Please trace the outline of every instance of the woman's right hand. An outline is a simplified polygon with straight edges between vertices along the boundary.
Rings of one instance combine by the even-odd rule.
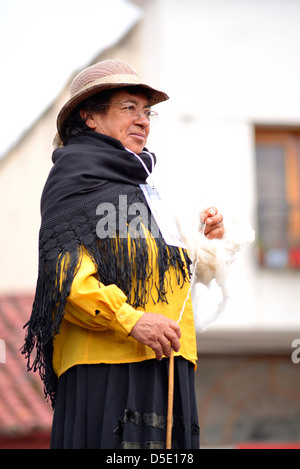
[[[155,353],[157,359],[161,360],[164,354],[167,358],[170,355],[172,347],[177,352],[180,347],[180,342],[181,332],[178,323],[171,319],[170,319],[163,315],[154,313],[145,313],[137,322],[132,329],[130,335],[132,337],[138,341],[152,348]]]

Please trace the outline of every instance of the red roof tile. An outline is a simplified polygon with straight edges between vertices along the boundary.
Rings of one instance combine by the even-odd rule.
[[[49,432],[52,424],[52,411],[50,403],[45,400],[41,381],[38,374],[32,372],[28,373],[26,367],[26,361],[20,351],[24,341],[24,336],[25,332],[23,326],[27,322],[30,315],[33,299],[33,295],[21,296],[0,296],[0,435],[14,436],[29,434],[35,432]]]

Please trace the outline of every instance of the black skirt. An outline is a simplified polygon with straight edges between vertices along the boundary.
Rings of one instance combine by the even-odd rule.
[[[164,359],[161,361],[151,360],[130,364],[115,364],[77,365],[68,370],[58,381],[57,397],[55,405],[50,448],[57,449],[162,449],[166,447],[167,408],[168,398],[168,377],[169,359]],[[199,431],[194,379],[194,365],[179,356],[174,358],[174,402],[172,440],[172,449],[199,449]]]

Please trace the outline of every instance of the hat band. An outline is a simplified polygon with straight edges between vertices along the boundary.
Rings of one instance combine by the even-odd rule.
[[[138,77],[134,75],[130,74],[119,74],[115,75],[107,76],[100,78],[99,78],[88,83],[81,87],[74,95],[74,96],[88,89],[99,85],[106,84],[140,84],[140,81]]]

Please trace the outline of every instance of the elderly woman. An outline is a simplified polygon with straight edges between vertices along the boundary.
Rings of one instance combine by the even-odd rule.
[[[172,347],[175,357],[174,383],[175,387],[172,442],[172,448],[199,448],[199,429],[194,384],[194,373],[197,355],[192,305],[189,295],[190,263],[187,251],[179,245],[167,244],[154,220],[143,190],[157,158],[145,148],[152,118],[156,116],[152,106],[169,98],[166,94],[140,82],[132,66],[119,61],[104,61],[87,68],[76,76],[71,86],[71,97],[58,114],[58,145],[53,154],[53,167],[46,182],[41,199],[42,220],[39,243],[39,273],[32,313],[29,321],[23,353],[27,356],[29,369],[38,370],[44,383],[45,395],[50,398],[54,411],[51,448],[164,448],[166,439],[167,393],[169,357]],[[223,237],[222,216],[215,211],[206,224],[206,237]]]

